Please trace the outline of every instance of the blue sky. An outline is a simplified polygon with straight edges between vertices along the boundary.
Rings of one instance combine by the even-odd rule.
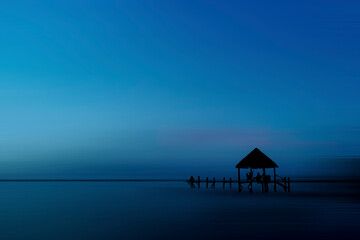
[[[234,174],[233,166],[252,149],[257,146],[277,162],[284,174],[299,176],[315,174],[331,175],[336,171],[329,162],[328,158],[360,156],[360,112],[359,98],[360,82],[360,3],[356,1],[101,1],[14,1],[0,2],[0,108],[1,112],[0,137],[1,176],[6,177],[181,177],[187,174]]]

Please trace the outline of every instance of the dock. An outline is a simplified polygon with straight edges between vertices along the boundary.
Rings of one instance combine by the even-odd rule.
[[[247,187],[251,193],[252,191],[252,185],[256,183],[257,184],[261,184],[262,186],[262,191],[267,193],[268,189],[267,184],[274,184],[274,190],[276,193],[277,189],[277,185],[282,188],[285,192],[290,192],[290,179],[289,177],[285,177],[283,178],[279,176],[274,180],[264,180],[256,181],[255,178],[250,180],[248,179],[233,180],[231,177],[229,178],[216,179],[215,177],[211,178],[207,177],[205,179],[201,179],[199,175],[196,180],[192,181],[188,180],[185,182],[189,183],[192,188],[199,188],[202,186],[206,187],[204,188],[209,188],[209,187],[213,189],[217,186],[221,187],[225,189],[227,185],[231,190],[233,184],[237,184],[239,187],[239,192],[241,192],[243,188],[243,185],[248,185]]]

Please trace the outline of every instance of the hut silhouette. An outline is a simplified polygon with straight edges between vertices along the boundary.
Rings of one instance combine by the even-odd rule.
[[[278,165],[274,162],[267,156],[257,148],[256,148],[252,151],[235,166],[238,170],[238,174],[239,192],[242,189],[240,177],[240,169],[249,169],[250,167],[250,171],[253,169],[263,169],[262,182],[261,181],[263,189],[263,190],[267,191],[267,183],[270,182],[270,175],[267,176],[265,170],[267,168],[273,168],[274,170],[274,187],[276,191],[276,170],[274,169],[278,168]],[[250,180],[251,188],[252,191],[252,180]]]

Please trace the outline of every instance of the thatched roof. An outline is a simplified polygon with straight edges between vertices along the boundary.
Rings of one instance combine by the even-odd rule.
[[[274,162],[267,156],[263,153],[257,148],[256,148],[251,152],[236,165],[236,168],[250,168],[254,169],[263,168],[278,168],[278,165]]]

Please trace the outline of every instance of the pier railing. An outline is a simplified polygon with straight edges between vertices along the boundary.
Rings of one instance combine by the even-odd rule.
[[[242,185],[244,185],[248,184],[248,188],[251,192],[252,190],[252,185],[253,183],[257,183],[262,184],[262,190],[267,189],[267,183],[268,184],[274,184],[274,189],[276,192],[276,185],[278,185],[283,188],[285,192],[289,192],[290,190],[290,178],[288,177],[282,177],[278,175],[276,175],[275,179],[271,180],[272,179],[268,180],[261,179],[260,181],[255,179],[256,178],[250,179],[240,179],[240,181],[236,180],[232,180],[232,178],[227,178],[217,179],[214,177],[212,178],[206,177],[206,179],[201,179],[199,175],[197,179],[198,180],[190,181],[185,181],[190,184],[192,188],[200,188],[200,186],[204,183],[206,188],[210,188],[209,187],[214,189],[218,182],[218,184],[219,184],[224,190],[227,184],[230,188],[232,188],[232,184],[240,184],[240,189],[242,190],[243,189]],[[266,186],[264,189],[265,184]]]

